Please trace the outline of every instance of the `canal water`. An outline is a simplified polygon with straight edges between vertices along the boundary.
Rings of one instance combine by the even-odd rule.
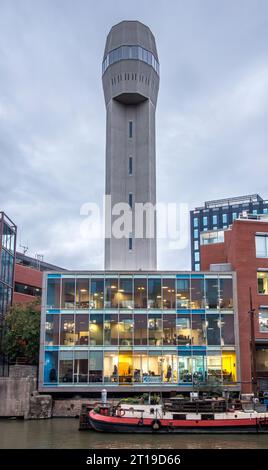
[[[30,421],[16,420],[0,420],[0,448],[3,449],[30,449],[36,448],[63,449],[73,448],[86,449],[100,449],[104,448],[109,449],[117,448],[136,449],[249,449],[268,449],[268,435],[174,435],[123,435],[97,433],[93,431],[78,431],[78,425],[79,423],[77,419],[54,419],[49,420]]]

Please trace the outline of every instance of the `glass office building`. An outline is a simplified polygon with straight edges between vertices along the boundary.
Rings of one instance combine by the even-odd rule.
[[[14,282],[15,257],[16,247],[16,226],[7,216],[4,212],[0,212],[0,341],[2,344],[2,328],[4,321],[5,315],[12,302]],[[2,354],[0,356],[0,375],[7,375],[7,362]]]
[[[198,207],[190,212],[191,249],[192,271],[200,271],[200,233],[202,232],[223,229],[227,229],[232,224],[234,220],[238,218],[241,213],[246,212],[251,215],[268,214],[268,200],[263,200],[258,194],[248,195],[224,199],[210,201],[206,201],[203,207]]]
[[[111,390],[160,390],[175,389],[188,390],[195,386],[231,386],[238,390],[239,374],[233,277],[232,274],[153,272],[115,273],[99,272],[49,273],[44,275],[41,330],[40,372],[39,390],[44,391],[75,391],[100,390],[104,387]]]

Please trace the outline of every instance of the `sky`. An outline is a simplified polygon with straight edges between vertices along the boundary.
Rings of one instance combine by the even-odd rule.
[[[84,237],[80,229],[83,218],[80,214],[81,205],[88,202],[102,203],[105,179],[105,108],[101,79],[101,66],[106,37],[111,27],[122,20],[138,20],[149,26],[155,36],[160,64],[160,86],[157,106],[156,121],[157,202],[186,203],[190,209],[202,205],[205,200],[257,193],[268,200],[268,0],[135,0],[135,2],[96,0],[0,0],[0,207],[18,226],[18,250],[22,251],[21,245],[28,245],[28,255],[42,254],[47,261],[69,269],[103,269],[104,257],[104,240]],[[166,240],[158,240],[158,269],[190,269],[190,242],[182,249],[171,248]],[[181,229],[187,230],[189,221],[186,216]]]

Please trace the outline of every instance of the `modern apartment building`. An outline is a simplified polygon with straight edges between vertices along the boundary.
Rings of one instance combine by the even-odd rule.
[[[247,212],[254,215],[259,214],[268,214],[268,200],[263,200],[257,193],[252,195],[248,195],[230,198],[211,201],[206,201],[202,207],[198,207],[190,212],[191,251],[192,269],[194,271],[200,271],[200,232],[211,230],[226,229],[238,218],[240,213]]]

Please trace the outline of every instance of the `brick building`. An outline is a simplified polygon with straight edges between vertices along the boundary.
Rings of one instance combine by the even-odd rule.
[[[37,258],[31,257],[17,251],[16,256],[14,283],[13,303],[25,303],[33,301],[37,297],[41,297],[42,289],[43,271],[53,271],[61,269],[57,266],[51,264]]]
[[[226,269],[223,265],[227,263],[227,268],[236,272],[237,280],[237,306],[239,331],[241,377],[241,389],[246,393],[254,391],[256,384],[259,390],[268,389],[268,220],[268,216],[250,216],[244,213],[226,230],[208,231],[201,233],[200,248],[201,270]],[[254,322],[251,322],[250,305],[250,291],[251,289]]]

